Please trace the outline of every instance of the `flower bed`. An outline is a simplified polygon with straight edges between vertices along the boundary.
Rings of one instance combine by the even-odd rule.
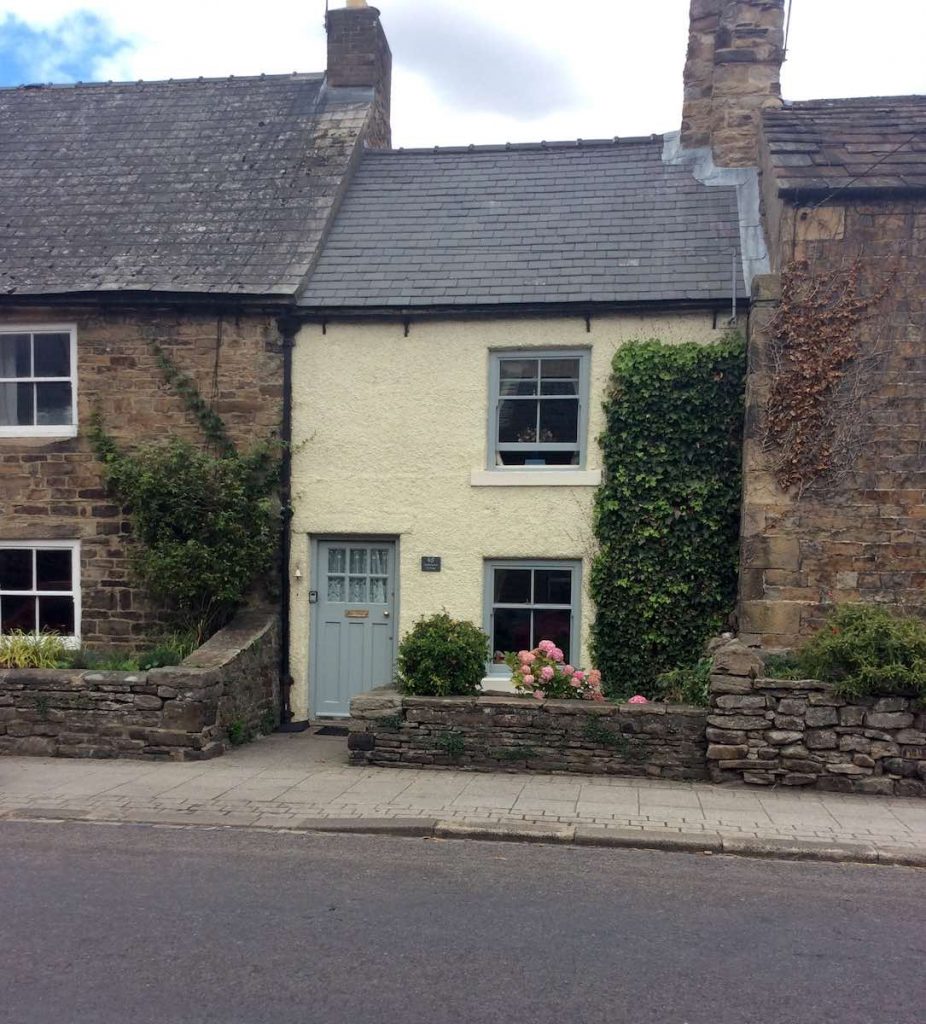
[[[385,687],[356,697],[351,702],[349,746],[351,763],[401,767],[461,768],[478,771],[517,770],[627,775],[672,779],[707,779],[705,726],[708,709],[655,703],[615,704],[604,701],[551,699],[497,694],[469,697],[427,697],[403,695]]]

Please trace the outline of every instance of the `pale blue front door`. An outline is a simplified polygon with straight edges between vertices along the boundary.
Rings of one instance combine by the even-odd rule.
[[[348,716],[350,697],[391,682],[394,674],[395,564],[395,543],[390,541],[344,540],[318,541],[318,595],[312,627],[314,654],[311,683],[314,716],[343,717]]]

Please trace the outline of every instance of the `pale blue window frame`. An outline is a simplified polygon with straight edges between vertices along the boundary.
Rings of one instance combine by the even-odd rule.
[[[586,465],[589,401],[589,376],[590,348],[567,348],[561,349],[516,348],[490,351],[488,440],[487,451],[487,469],[508,471],[512,469],[543,472],[584,469]],[[499,443],[499,420],[502,396],[500,390],[502,360],[579,360],[577,438],[576,443],[513,442]],[[522,465],[502,464],[499,453],[504,450],[528,455],[545,451],[576,452],[576,461],[568,464],[550,465]],[[545,396],[537,395],[538,401],[555,400],[559,396],[551,395]],[[533,396],[524,396],[527,401]],[[516,396],[503,396],[510,399]]]
[[[579,657],[581,637],[581,626],[580,615],[582,588],[582,561],[577,559],[494,558],[485,560],[484,583],[484,628],[490,639],[490,656],[487,665],[487,676],[509,676],[511,671],[507,666],[494,664],[494,611],[496,607],[508,607],[494,603],[494,573],[497,568],[548,569],[568,569],[572,572],[570,603],[570,656],[576,665]],[[566,605],[530,605],[517,605],[517,607],[536,609],[564,608]]]

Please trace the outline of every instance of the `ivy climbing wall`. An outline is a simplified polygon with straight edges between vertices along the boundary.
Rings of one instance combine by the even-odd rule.
[[[838,193],[825,202],[802,206],[765,197],[779,273],[756,279],[750,325],[739,612],[739,634],[748,641],[790,648],[818,626],[833,603],[874,602],[911,613],[926,609],[926,200],[874,195],[848,199]]]

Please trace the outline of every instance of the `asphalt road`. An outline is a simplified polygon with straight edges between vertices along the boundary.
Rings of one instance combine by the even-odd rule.
[[[487,1022],[650,1024],[922,1024],[926,1019],[926,874],[915,869],[745,860],[728,857],[546,846],[134,826],[0,822],[0,1020],[5,1024],[93,1024],[310,1022],[392,1024],[479,1024]]]

